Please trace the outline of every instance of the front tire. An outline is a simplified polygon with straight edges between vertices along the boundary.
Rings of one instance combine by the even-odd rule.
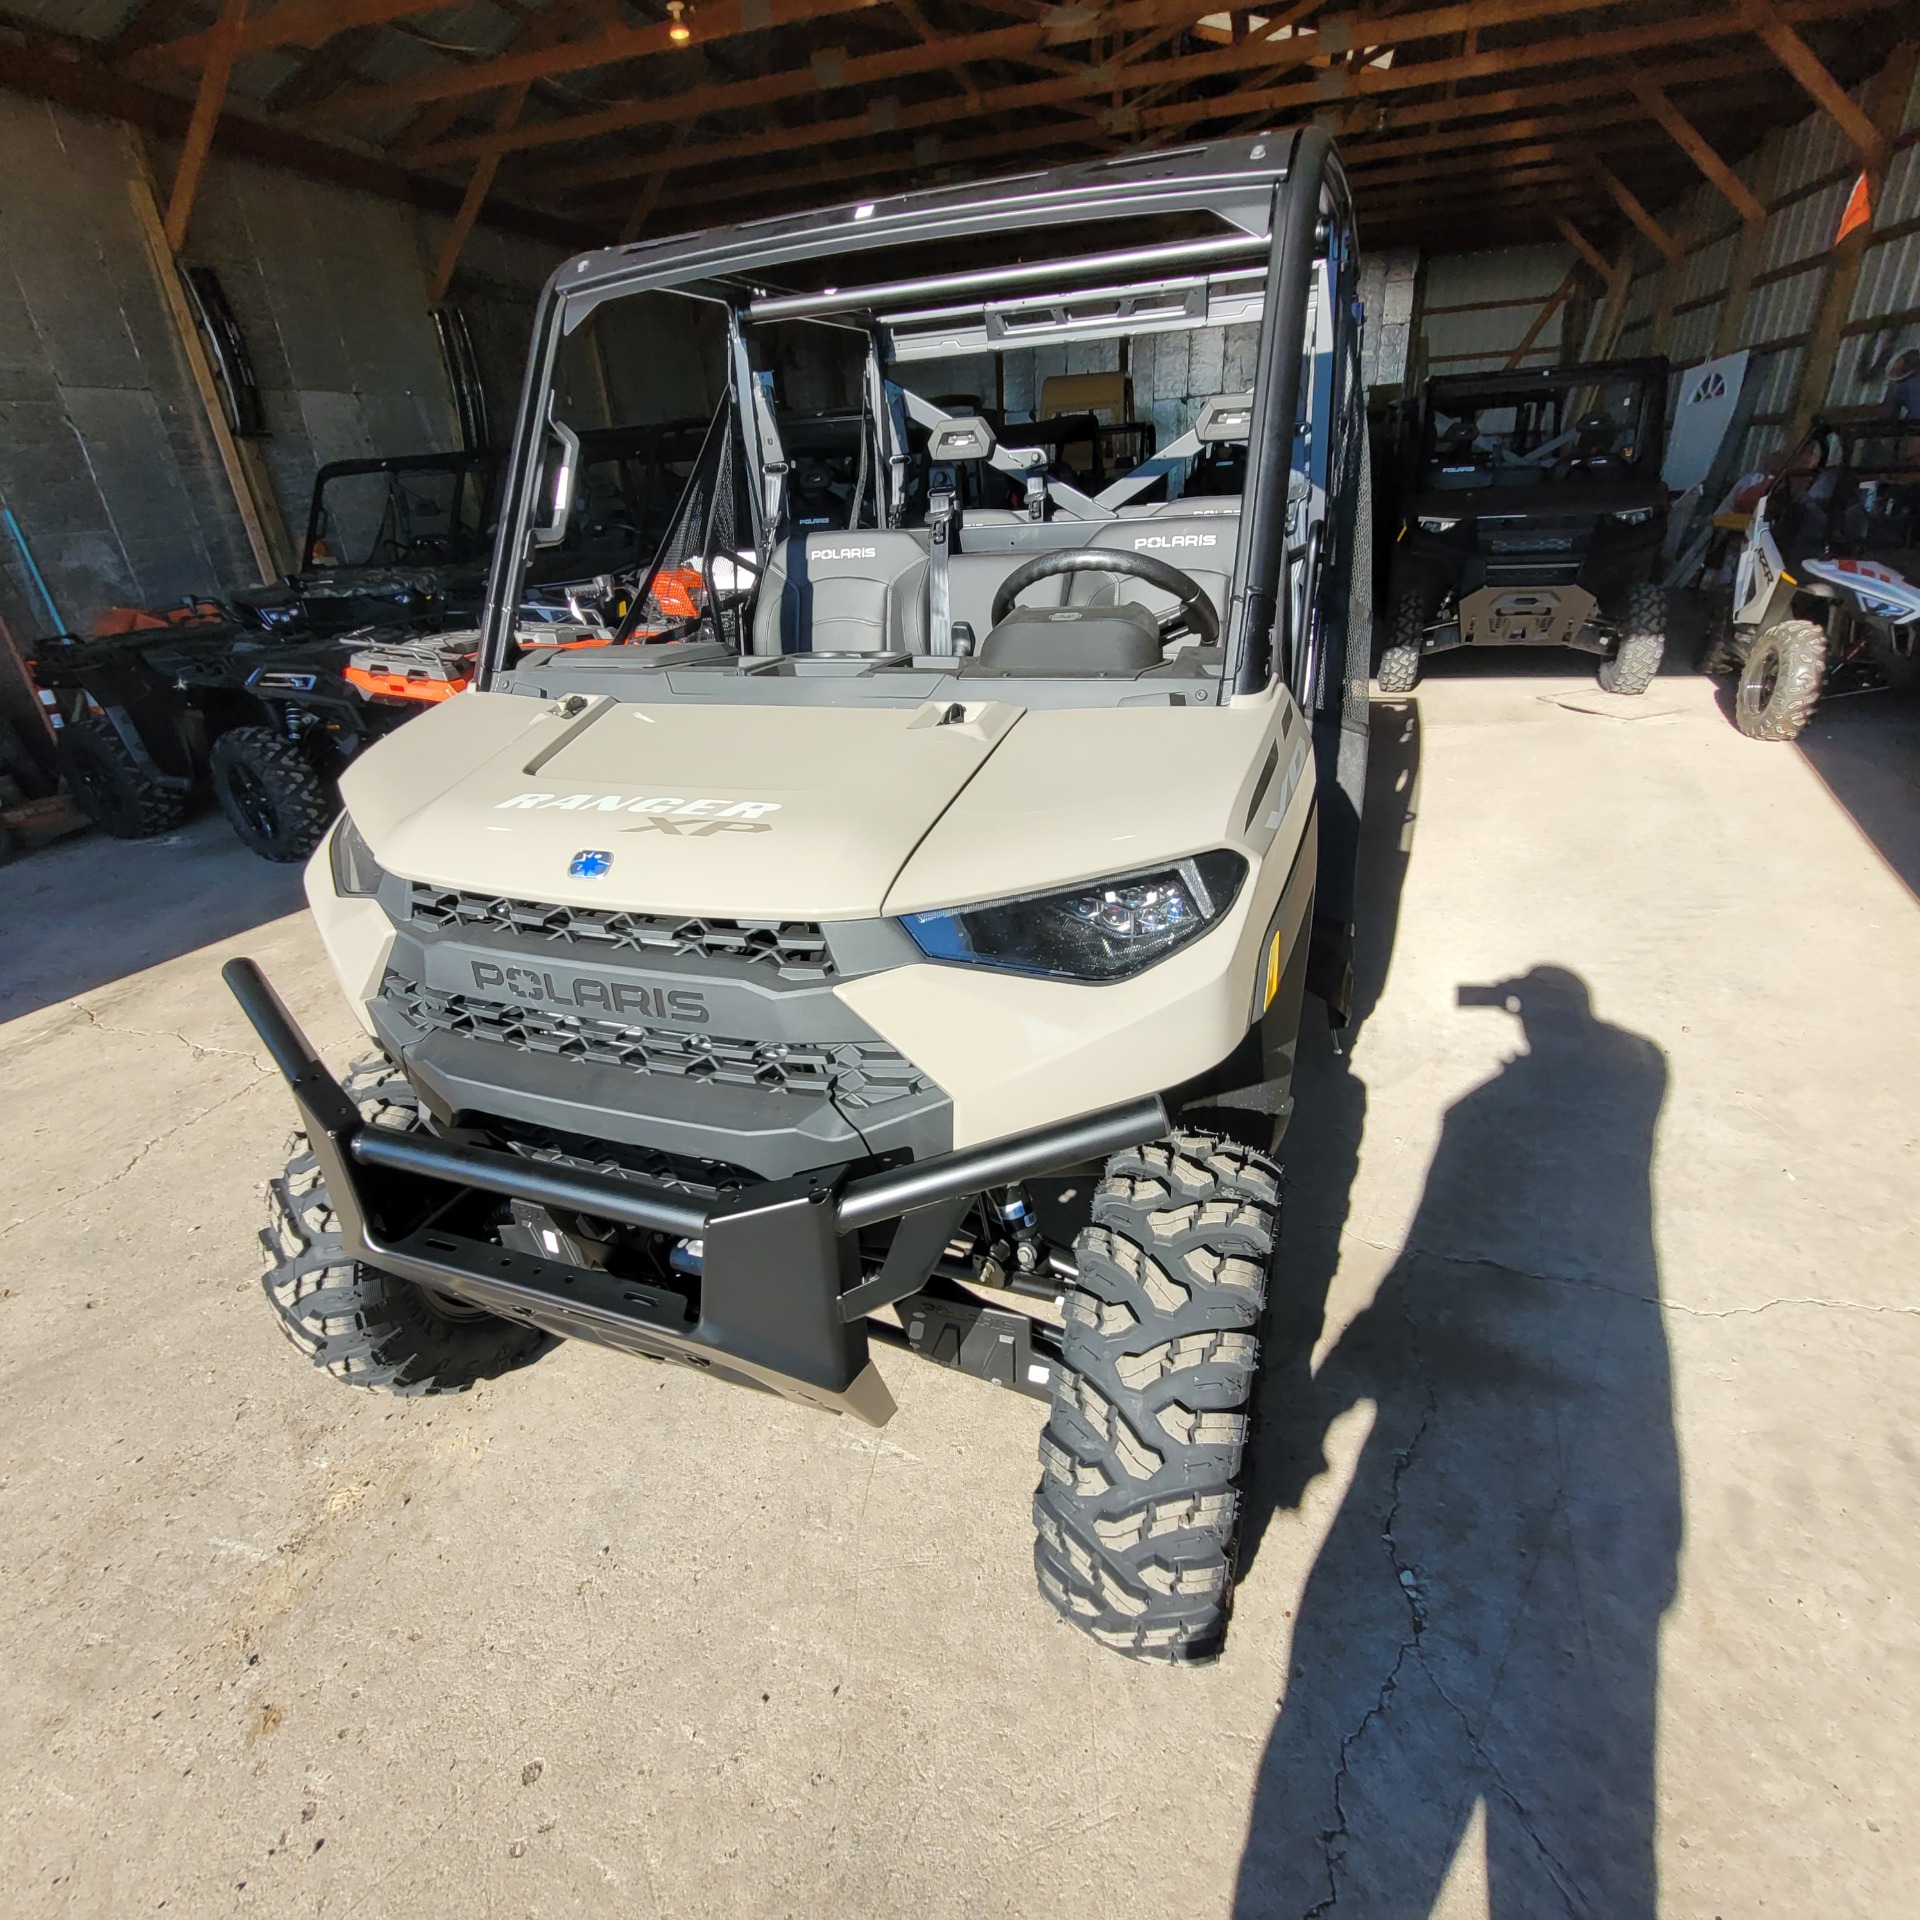
[[[151,773],[143,769],[115,730],[102,720],[84,719],[64,724],[59,733],[58,763],[66,784],[81,812],[95,825],[115,839],[132,840],[155,837],[179,825],[187,813],[190,795],[181,788],[162,785]]]
[[[1643,695],[1659,670],[1664,652],[1667,619],[1665,591],[1657,585],[1643,584],[1629,589],[1624,634],[1614,655],[1599,666],[1597,678],[1603,690],[1624,695]]]
[[[287,1168],[269,1187],[269,1227],[261,1238],[270,1260],[262,1284],[282,1332],[313,1364],[345,1384],[407,1396],[460,1391],[531,1361],[547,1343],[540,1330],[482,1312],[346,1256],[323,1177],[303,1133],[290,1140]],[[381,1058],[356,1063],[345,1083],[369,1124],[409,1130],[421,1124],[416,1101],[404,1077]]]
[[[1280,1199],[1279,1172],[1265,1157],[1213,1135],[1183,1132],[1113,1157],[1094,1197],[1092,1222],[1075,1243],[1080,1273],[1066,1294],[1063,1359],[1040,1448],[1042,1477],[1034,1499],[1036,1573],[1042,1593],[1067,1619],[1104,1645],[1130,1657],[1181,1663],[1210,1659],[1220,1652],[1232,1603],[1237,1554],[1241,1476]]]
[[[298,747],[265,726],[236,728],[220,736],[211,752],[211,780],[217,804],[238,837],[256,855],[279,864],[305,862],[321,840],[337,809],[337,801],[325,781]]]
[[[1381,692],[1410,692],[1417,686],[1422,670],[1422,650],[1426,621],[1425,598],[1416,588],[1402,589],[1396,600],[1387,643],[1383,649],[1375,680]]]
[[[1751,647],[1736,688],[1733,713],[1739,730],[1751,738],[1767,741],[1791,741],[1808,721],[1821,691],[1827,652],[1827,635],[1816,622],[1796,619],[1782,622],[1761,633]]]

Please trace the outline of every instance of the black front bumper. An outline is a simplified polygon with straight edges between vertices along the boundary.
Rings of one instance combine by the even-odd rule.
[[[992,1144],[849,1180],[839,1168],[766,1182],[723,1195],[710,1204],[648,1181],[372,1126],[317,1056],[253,961],[236,958],[222,974],[288,1084],[333,1203],[346,1252],[388,1272],[559,1334],[687,1364],[879,1425],[891,1415],[894,1402],[868,1356],[867,1313],[919,1293],[978,1192],[1097,1159],[1166,1131],[1166,1110],[1157,1096]],[[704,1243],[696,1313],[678,1293],[501,1245],[489,1232],[485,1206],[501,1196]],[[858,1230],[890,1220],[900,1222],[879,1271],[863,1274]]]

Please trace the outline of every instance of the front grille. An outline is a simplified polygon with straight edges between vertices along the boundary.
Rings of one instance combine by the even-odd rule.
[[[525,1008],[420,986],[390,971],[383,982],[382,997],[416,1027],[647,1074],[663,1074],[692,1081],[830,1098],[843,1108],[865,1109],[929,1090],[931,1083],[899,1053],[878,1043],[840,1041],[809,1043],[727,1038],[675,1029],[598,1020]]]
[[[531,902],[416,883],[411,884],[409,916],[413,924],[435,930],[479,929],[604,951],[626,949],[659,956],[691,956],[706,960],[734,960],[775,970],[785,978],[823,979],[835,972],[822,929],[811,923],[662,915]]]
[[[1572,532],[1535,532],[1492,535],[1489,541],[1490,552],[1501,553],[1569,552],[1576,546],[1576,538]]]

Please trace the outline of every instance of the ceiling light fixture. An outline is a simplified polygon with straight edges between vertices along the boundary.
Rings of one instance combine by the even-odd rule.
[[[671,24],[669,28],[669,38],[675,45],[685,45],[691,40],[691,29],[685,18],[687,8],[684,0],[668,0],[668,11],[671,17]]]

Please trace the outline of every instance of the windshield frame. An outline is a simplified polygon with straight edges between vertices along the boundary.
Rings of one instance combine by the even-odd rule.
[[[486,603],[476,684],[484,690],[508,667],[529,560],[547,412],[561,341],[609,298],[669,291],[729,306],[736,338],[754,303],[785,296],[773,275],[783,267],[880,249],[1181,213],[1207,213],[1265,242],[1266,285],[1240,549],[1226,615],[1226,690],[1253,691],[1270,677],[1270,661],[1292,661],[1292,594],[1286,592],[1288,507],[1295,435],[1268,432],[1269,418],[1299,420],[1323,382],[1304,365],[1320,240],[1331,231],[1344,236],[1329,317],[1334,339],[1313,344],[1316,358],[1357,359],[1357,319],[1347,285],[1353,270],[1350,203],[1328,134],[1312,127],[1168,154],[1138,155],[1004,181],[861,203],[581,256],[556,273],[542,296],[523,387]],[[749,380],[742,408],[738,353],[729,355],[736,425],[743,426],[750,471],[761,471],[766,442],[755,421],[757,390]],[[1309,472],[1329,473],[1353,457],[1349,449],[1310,448]]]

